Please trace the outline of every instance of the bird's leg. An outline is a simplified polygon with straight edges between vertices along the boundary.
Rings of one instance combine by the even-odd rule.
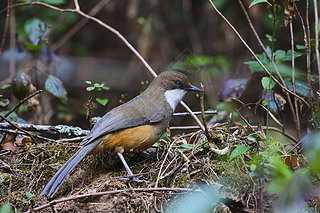
[[[126,162],[122,154],[123,153],[118,152],[117,153],[123,164],[128,174],[128,175],[132,176],[133,174],[133,173]],[[141,180],[137,177],[133,176],[132,178],[134,178],[132,179],[138,182],[143,182],[148,183],[148,181],[142,180]]]

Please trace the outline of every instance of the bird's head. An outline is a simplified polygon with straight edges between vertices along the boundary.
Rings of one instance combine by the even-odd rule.
[[[174,111],[177,105],[182,99],[186,92],[192,91],[195,92],[200,92],[200,89],[190,84],[188,77],[184,74],[180,72],[176,71],[165,71],[158,75],[150,85],[150,89],[155,88],[153,89],[158,88],[159,91],[163,92],[166,100],[170,105],[173,110]]]

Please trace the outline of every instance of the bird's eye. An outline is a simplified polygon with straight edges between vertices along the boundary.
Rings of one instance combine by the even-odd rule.
[[[176,87],[178,88],[182,88],[183,84],[182,86],[182,83],[179,81],[176,82]]]

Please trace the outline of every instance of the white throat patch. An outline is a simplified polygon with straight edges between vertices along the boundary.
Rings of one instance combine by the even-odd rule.
[[[186,92],[185,90],[179,89],[174,89],[172,90],[167,90],[164,94],[167,102],[169,103],[173,110],[174,111],[177,105],[182,99],[184,96]]]

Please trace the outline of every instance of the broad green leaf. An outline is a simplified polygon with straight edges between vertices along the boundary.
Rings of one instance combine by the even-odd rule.
[[[249,146],[239,145],[235,145],[236,147],[232,152],[230,155],[229,160],[230,161],[231,161],[236,157],[247,152],[251,147]]]
[[[272,79],[269,77],[263,77],[261,81],[262,83],[262,87],[263,85],[264,90],[268,91],[272,89],[273,89],[276,84],[276,82]]]
[[[67,97],[66,95],[67,93],[61,81],[61,80],[54,76],[50,75],[49,75],[45,83],[45,89],[53,95],[57,97],[64,103],[68,102],[67,101]]]
[[[109,99],[104,99],[96,98],[96,101],[100,104],[104,106],[106,106],[107,102],[108,104]]]
[[[27,191],[26,194],[27,198],[29,199],[33,197],[34,195],[31,193]]]
[[[24,204],[27,204],[31,202],[26,199],[24,197],[22,201]]]
[[[253,173],[255,171],[257,167],[256,164],[252,164],[250,165],[250,169]]]
[[[90,85],[92,84],[91,81],[86,81],[84,82]]]
[[[286,54],[288,56],[282,61],[291,61],[292,59],[292,50],[288,50]],[[304,54],[296,51],[294,51],[294,57],[295,59],[303,55]]]
[[[302,50],[306,49],[306,46],[304,45],[296,45],[296,48],[300,50],[302,49]]]
[[[308,87],[307,83],[297,80],[295,80],[295,89],[297,94],[304,97],[308,97]],[[290,91],[294,91],[293,90],[292,82],[288,81],[289,80],[284,80],[287,87]],[[314,94],[312,90],[311,92],[311,96],[314,97]]]
[[[285,51],[283,50],[277,50],[274,54],[276,62],[282,62],[287,56]]]
[[[249,6],[249,8],[255,5],[255,4],[262,3],[266,3],[271,4],[266,0],[256,0],[252,1],[252,2]]]
[[[11,205],[7,203],[7,204],[2,205],[0,209],[0,213],[9,213],[14,212],[11,210],[13,210]]]

